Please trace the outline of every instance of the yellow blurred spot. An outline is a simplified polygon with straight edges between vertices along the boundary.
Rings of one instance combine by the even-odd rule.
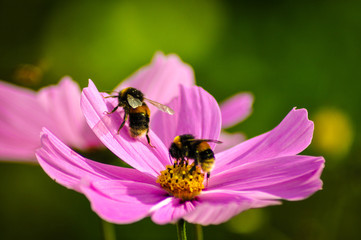
[[[38,66],[30,64],[20,64],[16,69],[14,73],[14,78],[15,82],[20,83],[26,85],[33,85],[38,84],[41,80],[43,76],[43,72],[41,68]]]
[[[314,117],[315,129],[313,142],[313,146],[320,151],[333,157],[339,158],[343,157],[348,153],[354,138],[354,133],[352,125],[349,117],[346,113],[339,109],[333,108],[324,108],[319,111]]]
[[[265,211],[262,209],[250,209],[234,217],[229,221],[227,222],[227,226],[229,230],[235,233],[242,234],[251,233],[256,231],[261,228],[267,218]]]

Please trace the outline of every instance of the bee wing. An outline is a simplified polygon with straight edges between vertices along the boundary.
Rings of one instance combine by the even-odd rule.
[[[156,107],[160,110],[169,114],[172,115],[174,114],[174,110],[167,106],[152,100],[145,98],[147,101]]]
[[[190,139],[186,141],[195,142],[211,142],[219,144],[224,143],[222,142],[217,140],[209,139]]]
[[[143,103],[138,98],[134,98],[132,95],[128,94],[127,96],[127,100],[130,106],[135,109],[136,108],[140,106],[142,106]]]

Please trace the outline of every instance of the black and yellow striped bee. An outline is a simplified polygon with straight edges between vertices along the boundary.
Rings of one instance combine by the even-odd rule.
[[[132,137],[138,137],[146,135],[147,141],[151,147],[150,139],[148,135],[149,131],[150,111],[147,105],[144,101],[145,100],[158,108],[158,109],[171,115],[175,112],[169,107],[149,99],[145,98],[143,93],[137,89],[129,87],[120,91],[117,95],[111,96],[107,96],[107,98],[118,98],[118,105],[110,112],[106,112],[109,114],[114,113],[121,106],[124,110],[124,114],[123,121],[120,126],[118,130],[118,134],[122,128],[129,117],[129,132]]]
[[[210,172],[214,165],[215,160],[214,153],[211,148],[208,142],[223,143],[217,140],[205,139],[196,139],[193,135],[189,134],[180,135],[175,137],[169,149],[170,156],[176,160],[175,164],[183,164],[186,162],[187,165],[186,159],[194,159],[194,165],[191,170],[191,171],[195,170],[196,166],[200,164],[201,167],[204,172],[207,173],[207,180],[210,176]]]

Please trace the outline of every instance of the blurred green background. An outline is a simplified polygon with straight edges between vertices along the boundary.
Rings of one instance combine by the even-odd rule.
[[[84,88],[88,78],[93,79],[101,89],[111,89],[141,66],[149,63],[154,53],[159,50],[165,53],[175,53],[194,68],[197,82],[220,101],[240,91],[249,91],[255,94],[254,111],[250,118],[228,131],[241,131],[252,137],[269,130],[278,124],[293,106],[308,108],[310,119],[315,121],[315,134],[313,142],[304,154],[325,156],[326,167],[322,176],[325,188],[308,199],[300,202],[286,202],[282,205],[246,211],[225,224],[204,227],[204,239],[357,239],[361,234],[361,189],[360,134],[361,102],[361,1],[281,1],[216,1],[94,1],[0,0],[0,79],[34,89],[58,82],[63,75],[70,75]],[[52,181],[39,166],[0,162],[0,239],[102,239],[101,220],[90,210],[89,203],[84,196],[61,186]],[[176,231],[173,225],[158,226],[148,219],[129,225],[116,226],[117,239],[176,239]],[[189,238],[194,239],[190,227]]]

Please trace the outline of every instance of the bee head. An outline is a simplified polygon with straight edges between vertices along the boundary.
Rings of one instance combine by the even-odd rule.
[[[127,99],[127,95],[131,95],[134,98],[138,99],[143,102],[144,100],[144,94],[136,88],[129,87],[122,89],[119,93],[119,99],[125,101]]]
[[[137,89],[129,87],[129,88],[126,89],[126,94],[130,94],[131,95],[135,98],[140,100],[141,101],[145,100],[144,99],[144,94],[140,91]]]
[[[176,159],[180,159],[185,157],[186,156],[187,156],[189,149],[189,141],[190,139],[194,139],[194,136],[189,134],[183,134],[185,135],[180,135],[175,137],[169,149],[169,152],[172,157]]]
[[[180,144],[182,143],[178,142],[173,142],[170,147],[169,150],[169,154],[170,154],[172,158],[177,159],[178,159],[182,158],[181,144],[180,146],[179,148],[179,144]],[[180,143],[178,144],[176,143]]]

